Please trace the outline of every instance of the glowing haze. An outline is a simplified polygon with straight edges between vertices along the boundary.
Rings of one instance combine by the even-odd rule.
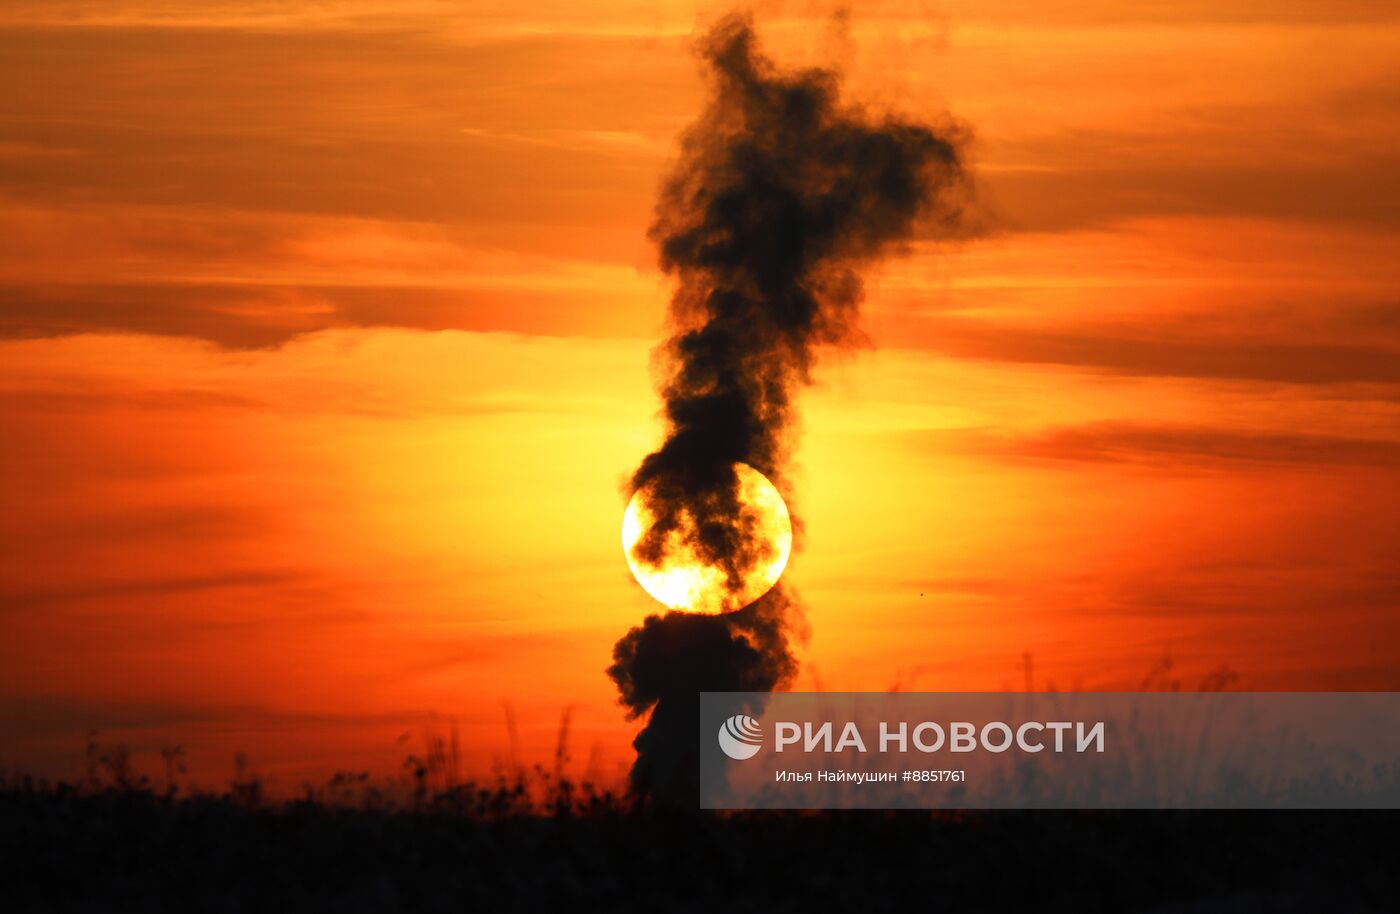
[[[707,86],[690,48],[719,11],[686,5],[325,2],[305,9],[260,3],[10,0],[0,17],[0,765],[65,776],[81,773],[86,731],[131,745],[137,766],[158,771],[160,746],[185,745],[195,780],[226,781],[238,749],[281,790],[341,769],[389,772],[455,718],[470,767],[552,759],[562,713],[572,706],[570,772],[623,777],[634,732],[603,669],[620,634],[659,607],[619,561],[618,528],[633,467],[664,440],[649,356],[662,337],[670,287],[645,233],[679,133],[705,105]],[[985,227],[950,249],[918,239],[869,276],[861,326],[874,346],[823,358],[784,479],[802,547],[781,578],[802,593],[812,638],[796,647],[793,687],[983,689],[1022,685],[1025,652],[1037,686],[1135,688],[1146,678],[1192,687],[1228,668],[1250,689],[1396,689],[1400,632],[1400,160],[1400,13],[1392,2],[1174,3],[1139,9],[1089,0],[1042,5],[989,1],[883,5],[844,24],[778,7],[758,17],[766,51],[785,67],[846,61],[848,94],[901,115],[952,110],[970,125]]]

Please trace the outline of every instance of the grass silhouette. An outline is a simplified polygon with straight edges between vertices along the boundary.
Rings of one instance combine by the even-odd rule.
[[[537,768],[552,784],[544,793],[526,783],[463,784],[407,798],[357,779],[329,786],[326,795],[273,802],[252,789],[175,797],[148,788],[49,784],[11,775],[0,782],[0,911],[422,911],[604,909],[792,911],[816,909],[903,910],[910,906],[950,910],[1391,911],[1400,881],[1392,864],[1394,817],[1390,813],[1234,812],[982,813],[876,812],[685,814],[656,810],[612,793],[578,788]]]
[[[194,792],[184,782],[184,749],[173,745],[159,752],[164,770],[154,779],[136,773],[129,750],[88,737],[86,778],[57,783],[0,770],[0,912],[214,911],[263,912],[650,910],[669,911],[950,910],[1218,912],[1391,911],[1400,899],[1400,868],[1393,866],[1395,813],[1355,811],[1028,811],[1004,812],[870,811],[703,813],[657,807],[569,775],[572,709],[563,710],[551,764],[525,765],[514,743],[488,779],[463,778],[457,734],[429,734],[393,778],[343,770],[290,796],[273,796],[247,758],[240,756],[226,790]],[[1144,688],[1180,689],[1165,666],[1151,672]],[[1217,689],[1234,684],[1226,670],[1211,678]]]

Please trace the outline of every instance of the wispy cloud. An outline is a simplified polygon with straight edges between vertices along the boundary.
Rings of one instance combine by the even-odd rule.
[[[913,434],[933,448],[963,450],[1018,459],[1091,463],[1152,464],[1178,468],[1192,464],[1279,465],[1322,468],[1373,467],[1385,469],[1400,468],[1400,439],[1363,438],[1204,426],[1146,425],[1128,422],[1103,421],[1018,435],[984,430],[957,430]]]
[[[1310,342],[1302,332],[1295,339],[1261,339],[1241,327],[1234,339],[1217,333],[1194,338],[1160,327],[1155,333],[1149,320],[1136,325],[1079,326],[1065,329],[1018,326],[1001,322],[948,318],[930,322],[929,347],[963,358],[1052,364],[1125,375],[1263,381],[1307,385],[1352,383],[1390,385],[1400,384],[1400,345],[1381,339],[1374,342]]]

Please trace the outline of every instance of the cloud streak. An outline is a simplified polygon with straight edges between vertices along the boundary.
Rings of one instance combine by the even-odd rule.
[[[1400,440],[1313,434],[1290,434],[1206,426],[1145,425],[1138,423],[1107,421],[1062,427],[1021,435],[978,430],[917,433],[913,436],[933,450],[953,448],[1017,459],[1116,464],[1158,464],[1171,468],[1186,465],[1231,464],[1281,465],[1299,468],[1326,468],[1369,467],[1390,470],[1400,466]]]
[[[1243,326],[1234,339],[1216,334],[1194,337],[1172,335],[1169,327],[1153,332],[1158,323],[1144,322],[1138,326],[1082,326],[1067,329],[1011,325],[1007,323],[956,318],[930,318],[926,335],[930,348],[961,358],[1057,365],[1131,376],[1275,382],[1300,385],[1359,384],[1400,385],[1400,346],[1379,339],[1376,343],[1308,342],[1299,339],[1253,339]]]

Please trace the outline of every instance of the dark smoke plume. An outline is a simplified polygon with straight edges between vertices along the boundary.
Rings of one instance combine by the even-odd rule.
[[[694,547],[703,560],[725,569],[735,592],[747,571],[767,561],[771,546],[740,510],[734,463],[747,463],[784,489],[796,389],[809,382],[816,345],[847,343],[855,334],[863,268],[912,235],[918,225],[954,226],[967,188],[957,131],[871,115],[838,99],[839,74],[826,68],[784,73],[757,50],[751,20],[735,15],[716,26],[700,45],[713,82],[709,107],[684,136],[681,157],[662,189],[650,237],[659,244],[662,266],[679,279],[670,314],[676,330],[663,352],[670,373],[662,388],[668,432],[664,445],[644,459],[631,481],[658,520],[632,554],[644,560],[660,560],[668,533],[695,521]],[[770,691],[789,683],[797,668],[787,637],[794,606],[781,584],[743,610],[714,616],[677,612],[650,617],[618,642],[610,672],[632,717],[652,712],[637,740],[631,786],[642,794],[694,803],[698,691]]]

